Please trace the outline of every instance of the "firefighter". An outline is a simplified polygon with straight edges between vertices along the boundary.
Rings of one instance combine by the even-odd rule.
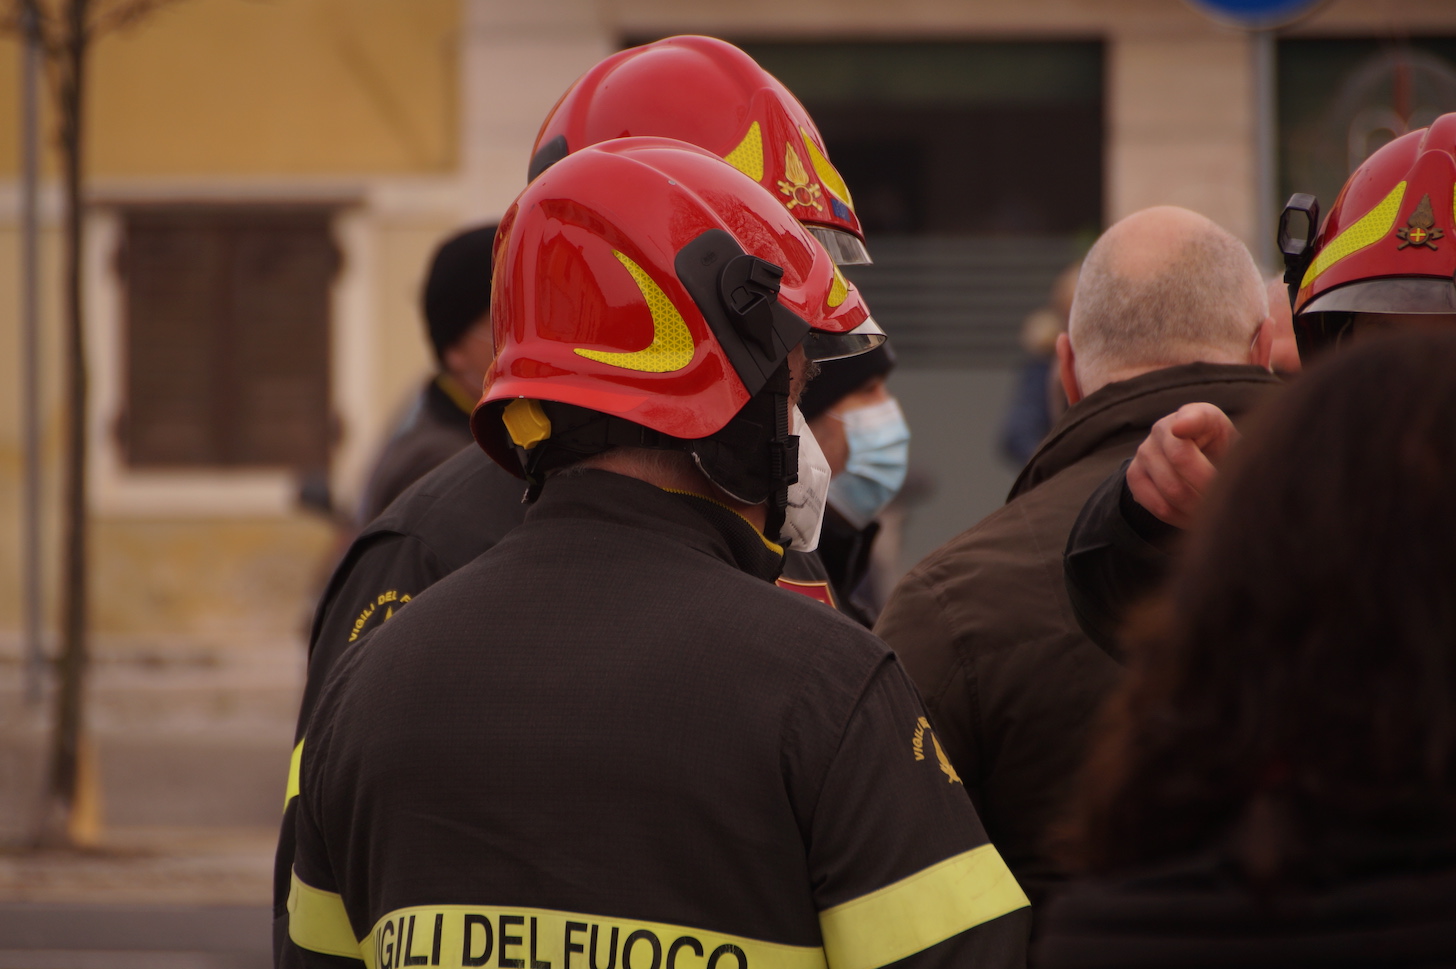
[[[881,527],[879,517],[899,493],[908,472],[910,430],[897,399],[889,391],[886,380],[896,361],[888,342],[870,352],[825,363],[806,390],[800,405],[810,428],[821,445],[833,473],[820,544],[813,555],[822,563],[829,580],[823,587],[834,607],[871,628],[885,597],[870,559]]]
[[[524,523],[477,560],[436,584],[354,650],[324,691],[303,749],[285,965],[530,965],[534,967],[1011,966],[1022,963],[1029,918],[1025,898],[985,835],[909,681],[888,647],[851,621],[772,585],[787,544],[813,546],[827,493],[828,468],[794,403],[811,360],[863,351],[883,340],[855,289],[781,203],[712,153],[663,138],[612,141],[575,153],[538,178],[506,212],[497,241],[494,362],[471,423],[483,450],[521,480],[533,504]]]
[[[421,295],[421,303],[438,369],[388,438],[371,472],[361,505],[360,525],[373,521],[407,487],[470,443],[468,418],[491,357],[489,309],[491,294],[489,261],[496,226],[487,225],[458,232],[436,248]]]
[[[562,156],[563,140],[571,151],[624,134],[670,137],[691,142],[723,156],[765,188],[808,227],[840,264],[869,261],[848,191],[830,162],[816,126],[791,93],[742,51],[727,42],[705,37],[675,37],[613,54],[573,84],[543,124],[530,164],[532,178]],[[338,658],[423,590],[493,546],[523,519],[522,485],[473,446],[465,448],[418,481],[359,534],[336,567],[316,611],[309,642],[308,675],[296,729],[294,762],[317,696]],[[783,586],[828,601],[828,573],[814,554],[795,549],[787,555]],[[275,869],[274,918],[284,915],[292,856],[292,809],[287,798]],[[479,254],[480,273],[489,275],[488,253]],[[611,124],[593,125],[591,112],[600,112]]]
[[[1306,363],[1342,345],[1385,330],[1456,325],[1456,200],[1456,116],[1455,112],[1394,140],[1370,156],[1350,177],[1321,226],[1317,201],[1310,195],[1294,195],[1280,220],[1279,243],[1284,256],[1298,352]],[[1216,463],[1238,437],[1233,423],[1216,406],[1189,404],[1159,421],[1132,461],[1103,484],[1087,503],[1067,543],[1066,567],[1068,587],[1082,627],[1106,649],[1118,650],[1116,631],[1130,604],[1145,595],[1167,573],[1167,554],[1193,520],[1216,473]],[[1308,225],[1305,233],[1294,232],[1297,215]]]
[[[871,263],[848,187],[829,159],[824,141],[811,117],[791,92],[740,49],[717,38],[690,35],[672,37],[609,56],[575,82],[548,116],[538,134],[528,172],[531,180],[573,150],[623,136],[663,136],[685,141],[713,152],[759,183],[791,211],[841,266]]]

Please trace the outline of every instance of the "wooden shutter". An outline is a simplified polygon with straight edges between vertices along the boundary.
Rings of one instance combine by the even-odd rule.
[[[330,443],[329,326],[330,286],[340,261],[330,233],[331,211],[322,207],[170,206],[131,209],[125,213],[125,245],[121,262],[126,288],[126,410],[122,430],[126,458],[132,466],[327,468]]]

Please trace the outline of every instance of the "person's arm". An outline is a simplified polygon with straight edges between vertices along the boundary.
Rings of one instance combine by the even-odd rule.
[[[1070,533],[1064,554],[1064,574],[1073,610],[1084,633],[1112,656],[1122,658],[1117,635],[1131,608],[1162,585],[1170,567],[1170,555],[1183,531],[1195,518],[1216,475],[1216,464],[1239,437],[1229,417],[1211,403],[1188,404],[1156,423],[1134,457],[1099,486],[1088,499]]]
[[[896,586],[873,631],[893,649],[923,699],[946,752],[962,778],[973,799],[979,797],[984,773],[980,724],[972,694],[972,669],[960,658],[954,633],[945,619],[945,611],[932,585],[919,571],[910,573]]]
[[[1239,436],[1230,418],[1214,404],[1193,402],[1156,422],[1127,469],[1127,482],[1132,498],[1160,521],[1187,530],[1202,506],[1204,495],[1216,476],[1216,466]]]
[[[1064,553],[1064,577],[1073,612],[1082,631],[1103,650],[1121,662],[1124,654],[1117,638],[1129,609],[1160,586],[1170,567],[1170,551],[1181,530],[1158,520],[1134,501],[1127,484],[1128,461],[1098,487],[1089,498],[1069,534]]]
[[[324,686],[340,659],[365,636],[448,572],[437,556],[420,540],[391,531],[363,535],[355,541],[334,573],[319,604],[310,637],[308,671],[296,729],[278,847],[275,859],[274,900],[275,918],[285,914],[295,847],[295,799],[306,729]]]
[[[930,725],[913,685],[896,659],[889,655],[871,676],[839,738],[817,798],[808,837],[810,870],[828,967],[866,969],[893,964],[906,969],[1024,967],[1031,914],[1026,896],[986,836],[956,771]]]
[[[358,969],[364,962],[358,934],[347,915],[330,861],[319,811],[322,800],[318,765],[326,761],[330,738],[327,709],[342,682],[335,682],[320,698],[318,717],[323,722],[314,724],[313,749],[299,750],[295,757],[285,831],[289,833],[289,857],[285,860],[280,849],[279,864],[287,864],[283,874],[286,904],[275,908],[273,927],[274,969]]]

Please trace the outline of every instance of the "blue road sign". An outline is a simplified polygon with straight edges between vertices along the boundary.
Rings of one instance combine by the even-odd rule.
[[[1327,0],[1186,0],[1195,8],[1219,21],[1253,29],[1264,29],[1286,24],[1311,11]]]

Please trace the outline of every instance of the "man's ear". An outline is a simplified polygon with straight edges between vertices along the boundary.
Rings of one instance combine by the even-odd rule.
[[[1277,328],[1272,316],[1268,316],[1259,325],[1249,349],[1249,363],[1272,372],[1272,361],[1274,346],[1277,335]]]
[[[1059,373],[1060,380],[1068,401],[1069,405],[1077,404],[1084,396],[1077,381],[1075,370],[1075,358],[1068,334],[1064,332],[1058,335],[1056,343],[1056,354],[1058,359]]]
[[[464,352],[457,343],[445,348],[440,357],[441,368],[447,373],[454,375],[460,372],[467,365],[467,359]]]

